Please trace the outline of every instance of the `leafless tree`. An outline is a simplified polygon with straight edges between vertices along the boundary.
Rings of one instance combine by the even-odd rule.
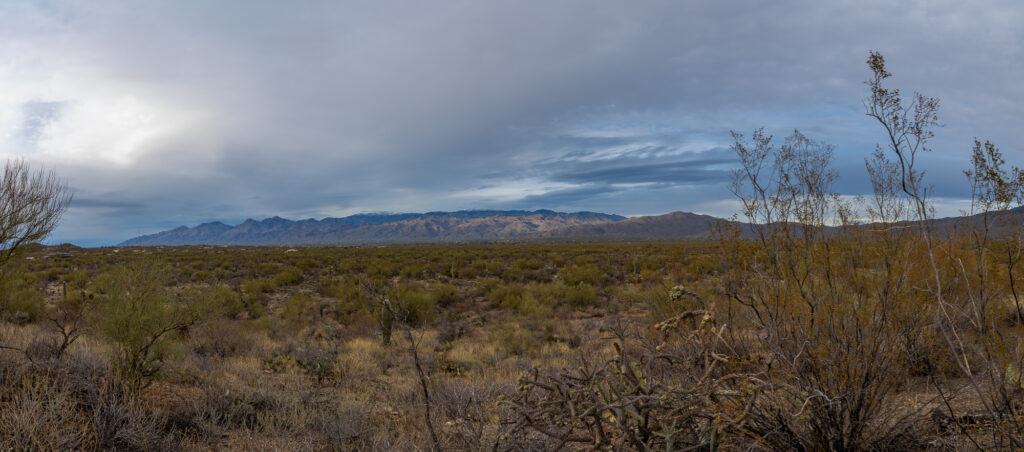
[[[42,240],[56,228],[62,215],[70,203],[72,196],[67,186],[53,171],[41,170],[33,170],[23,159],[7,160],[0,178],[0,275],[1,277],[12,257],[22,245]],[[0,344],[0,348],[19,350],[11,347]]]
[[[51,170],[33,169],[23,159],[8,160],[0,177],[0,267],[5,265],[22,245],[42,240],[55,229],[71,201],[72,195],[66,183]]]

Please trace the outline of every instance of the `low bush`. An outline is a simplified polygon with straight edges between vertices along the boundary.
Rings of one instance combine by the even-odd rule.
[[[281,319],[294,325],[309,325],[320,316],[320,301],[308,294],[303,293],[299,293],[291,296],[283,303],[280,315]]]
[[[580,283],[576,285],[571,285],[566,287],[565,296],[565,301],[571,306],[578,308],[588,307],[597,305],[599,300],[597,291],[592,285]]]
[[[403,282],[392,287],[388,292],[388,298],[392,304],[392,308],[395,309],[399,319],[413,325],[417,325],[432,319],[436,316],[434,301],[430,295],[422,289],[420,285],[410,282]]]
[[[112,362],[116,375],[134,390],[147,386],[150,378],[158,373],[166,360],[170,357],[179,332],[191,326],[204,317],[208,311],[202,304],[202,300],[190,299],[174,299],[164,285],[168,278],[167,268],[158,263],[147,263],[115,267],[97,278],[96,286],[100,296],[92,318],[96,331],[115,344]]]
[[[568,286],[575,286],[581,284],[595,285],[602,281],[604,273],[594,264],[575,264],[564,267],[558,274],[559,278]]]
[[[433,303],[441,307],[448,307],[460,301],[461,299],[458,289],[454,286],[449,284],[439,283],[431,286],[430,293]]]
[[[289,267],[275,275],[272,280],[274,286],[279,287],[289,286],[297,284],[302,281],[302,271],[295,267]]]

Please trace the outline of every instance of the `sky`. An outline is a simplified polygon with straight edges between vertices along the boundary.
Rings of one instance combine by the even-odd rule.
[[[892,86],[941,98],[940,121],[930,154],[922,158],[940,214],[956,214],[969,194],[963,175],[974,137],[995,142],[1010,164],[1024,166],[1024,1],[607,1],[603,0],[374,2],[316,1],[5,1],[0,2],[0,158],[23,158],[36,167],[53,168],[72,188],[75,200],[48,242],[100,246],[175,227],[219,220],[233,225],[251,217],[319,218],[369,212],[416,212],[473,209],[542,209],[603,212],[631,216],[686,211],[722,216],[735,214],[737,205],[728,188],[732,158],[730,130],[748,132],[760,127],[781,138],[798,129],[810,138],[835,144],[839,192],[852,196],[870,191],[863,160],[883,138],[880,128],[864,115],[868,51],[877,50],[887,58]]]

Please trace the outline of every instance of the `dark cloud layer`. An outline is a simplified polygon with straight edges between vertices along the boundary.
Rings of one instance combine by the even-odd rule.
[[[843,193],[864,193],[863,159],[879,139],[878,131],[862,114],[867,51],[883,51],[899,86],[942,98],[944,124],[925,163],[938,185],[941,206],[952,206],[967,193],[960,174],[974,135],[998,143],[1011,162],[1024,165],[1019,122],[1024,115],[1024,30],[1024,5],[1014,1],[920,1],[756,2],[725,1],[403,2],[196,2],[60,1],[0,3],[0,152],[55,167],[76,189],[77,200],[54,240],[102,244],[180,224],[269,216],[316,217],[371,211],[413,211],[511,207],[595,210],[628,215],[687,210],[728,216],[734,208],[727,189],[729,129],[746,131],[763,125],[781,136],[797,128],[813,138],[835,143]]]

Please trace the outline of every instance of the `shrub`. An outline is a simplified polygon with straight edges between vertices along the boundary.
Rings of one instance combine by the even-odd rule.
[[[471,266],[464,266],[459,268],[457,272],[457,277],[463,279],[469,280],[474,279],[478,276],[478,272],[476,268]]]
[[[574,264],[565,267],[560,271],[559,276],[567,286],[575,286],[581,284],[595,285],[600,282],[603,276],[603,272],[594,264]]]
[[[554,341],[558,324],[555,319],[548,317],[543,318],[519,319],[523,322],[511,321],[500,324],[495,330],[495,335],[498,339],[501,350],[508,354],[519,356],[524,356],[540,348],[543,344]]]
[[[565,294],[565,301],[571,306],[579,308],[583,307],[594,306],[598,304],[598,298],[597,291],[592,285],[580,283],[574,286],[567,286]]]
[[[498,285],[488,291],[487,296],[492,306],[510,309],[516,309],[522,304],[522,300],[524,293],[524,285],[517,283],[508,283],[510,284]]]
[[[242,290],[247,297],[254,297],[271,291],[276,287],[272,280],[261,278],[250,280],[242,282],[241,286]]]
[[[207,307],[212,315],[224,314],[234,317],[238,315],[246,309],[246,306],[242,299],[237,292],[226,286],[218,284],[217,285],[203,286],[191,289],[187,292],[186,296]]]
[[[442,307],[448,307],[460,301],[461,299],[457,288],[449,284],[439,283],[441,284],[434,284],[430,289],[430,294],[434,303]]]
[[[21,272],[9,270],[0,275],[0,315],[12,321],[19,320],[15,323],[25,323],[37,320],[43,316],[45,309],[43,294],[31,284]]]
[[[664,274],[656,270],[650,269],[644,269],[640,271],[640,279],[643,283],[648,284],[657,284],[662,282],[665,278]],[[698,274],[704,274],[702,273],[695,273]]]
[[[248,352],[252,349],[253,335],[240,326],[239,322],[223,319],[218,319],[201,324],[189,330],[188,334],[192,349],[195,353],[206,356],[215,356],[221,358],[235,356]]]
[[[335,281],[331,284],[324,287],[321,292],[325,295],[336,299],[334,314],[335,320],[342,324],[347,324],[359,318],[365,317],[369,315],[369,311],[368,296],[363,289],[360,280],[354,277],[346,277]]]
[[[288,298],[283,305],[282,310],[280,315],[283,320],[299,325],[307,325],[312,323],[320,314],[320,304],[318,300],[308,294],[302,293],[298,293]]]
[[[101,295],[93,320],[96,331],[112,341],[115,345],[112,364],[116,373],[133,391],[147,386],[150,378],[158,373],[167,359],[180,331],[194,324],[206,315],[207,311],[194,299],[173,299],[163,285],[168,279],[167,268],[160,264],[149,262],[130,266],[118,266],[97,278],[96,285]]]
[[[506,268],[501,274],[502,279],[509,281],[509,280],[522,281],[525,277],[526,273],[524,269],[519,266],[513,265]]]
[[[90,275],[85,271],[81,270],[77,270],[66,274],[63,278],[70,288],[77,289],[86,289],[90,280]]]
[[[433,318],[435,314],[434,309],[434,302],[430,295],[422,290],[418,284],[406,282],[397,285],[391,288],[388,293],[388,297],[401,320],[409,323],[413,325],[420,324]]]
[[[506,420],[514,428],[508,434],[517,442],[535,441],[530,449],[560,449],[593,448],[599,450],[717,450],[750,447],[750,444],[730,444],[727,434],[741,430],[745,421],[744,408],[755,400],[759,379],[733,371],[729,361],[716,358],[721,339],[711,317],[706,317],[699,330],[677,335],[678,318],[658,326],[673,343],[664,342],[655,349],[634,346],[625,342],[625,335],[620,330],[615,345],[616,355],[609,359],[592,356],[581,357],[578,365],[556,371],[542,371],[536,367],[519,378],[517,393],[504,403],[511,411],[512,418]],[[725,381],[737,381],[743,389],[737,390],[721,385]],[[537,437],[527,436],[529,432],[540,433]]]
[[[295,285],[302,281],[302,271],[295,267],[290,267],[276,274],[272,280],[274,285],[278,287]]]
[[[6,379],[3,384],[13,386],[12,398],[0,403],[0,448],[15,450],[174,450],[181,447],[176,426],[170,423],[165,415],[150,409],[130,390],[116,381],[109,380],[100,375],[77,373],[74,369],[55,368],[46,374],[38,375],[26,374],[17,380]]]

